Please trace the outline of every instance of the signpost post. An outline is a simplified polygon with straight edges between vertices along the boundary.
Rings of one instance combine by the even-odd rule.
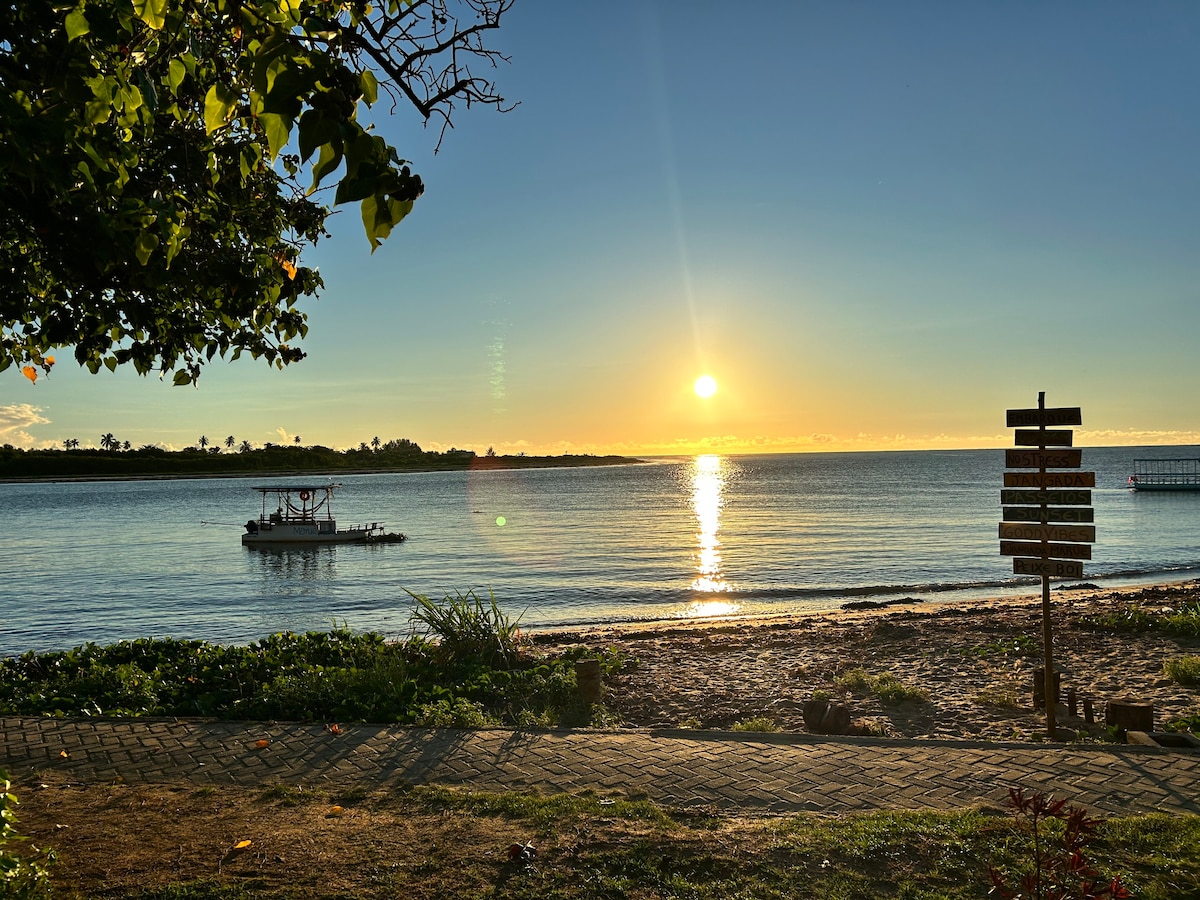
[[[1045,392],[1039,392],[1037,408],[1007,410],[1007,426],[1015,429],[1015,449],[1006,451],[1006,468],[1037,470],[1032,472],[1005,472],[1001,500],[1003,521],[999,524],[1000,554],[1013,557],[1013,574],[1040,575],[1042,583],[1044,686],[1048,737],[1055,740],[1057,691],[1054,670],[1050,590],[1050,578],[1082,578],[1084,560],[1091,559],[1091,544],[1096,541],[1090,489],[1096,484],[1093,472],[1056,472],[1049,469],[1077,469],[1082,465],[1080,449],[1072,449],[1074,432],[1050,427],[1081,425],[1080,408],[1045,408]]]

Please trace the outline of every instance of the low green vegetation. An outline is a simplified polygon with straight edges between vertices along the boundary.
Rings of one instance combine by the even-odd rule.
[[[35,900],[51,897],[50,868],[55,859],[53,853],[25,845],[23,854],[17,848],[27,840],[18,832],[15,808],[19,801],[11,789],[11,783],[7,773],[0,769],[0,898],[7,900]]]
[[[730,730],[736,732],[748,732],[763,733],[776,732],[780,730],[779,724],[768,716],[759,716],[748,719],[735,722],[730,726]]]
[[[1164,672],[1167,677],[1182,685],[1200,685],[1200,656],[1189,655],[1171,658],[1164,663]]]
[[[70,650],[0,659],[0,715],[214,716],[220,718],[334,722],[353,721],[459,727],[581,725],[604,719],[604,708],[579,699],[573,663],[584,655],[599,656],[603,671],[612,672],[620,665],[616,655],[577,648],[554,658],[534,655],[513,623],[495,607],[468,593],[439,603],[420,596],[415,621],[427,631],[393,643],[377,633],[356,634],[342,627],[327,632],[279,633],[245,646],[222,646],[201,641],[142,639],[101,646],[90,643]]]
[[[1077,621],[1078,625],[1099,630],[1124,632],[1158,632],[1171,637],[1193,638],[1200,637],[1200,603],[1183,604],[1175,610],[1169,607],[1157,609],[1134,605],[1130,605],[1111,612],[1082,616]]]
[[[873,693],[884,705],[895,706],[907,702],[923,703],[928,701],[928,694],[923,689],[906,685],[895,676],[889,673],[871,675],[861,668],[856,668],[845,673],[836,680],[837,687],[853,693],[864,694]]]

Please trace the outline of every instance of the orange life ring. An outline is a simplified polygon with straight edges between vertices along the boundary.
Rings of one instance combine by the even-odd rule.
[[[308,501],[311,497],[310,491],[304,490],[299,493],[300,500],[304,501]]]

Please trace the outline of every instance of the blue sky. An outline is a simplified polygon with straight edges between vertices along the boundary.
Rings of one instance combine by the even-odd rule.
[[[557,3],[519,0],[494,42],[513,59],[495,75],[515,111],[461,110],[436,157],[435,136],[404,110],[378,125],[413,160],[427,187],[415,211],[372,256],[354,209],[335,216],[334,235],[305,258],[320,267],[328,287],[309,309],[308,360],[280,372],[249,360],[211,365],[192,389],[124,372],[91,376],[64,363],[34,386],[10,370],[0,381],[0,440],[28,447],[75,437],[87,446],[109,431],[135,445],[187,446],[200,436],[352,446],[372,438],[408,437],[425,447],[532,452],[673,452],[1005,446],[1004,409],[1047,402],[1084,408],[1081,444],[1200,443],[1195,339],[1200,332],[1200,52],[1200,5],[1193,3],[770,2],[745,8],[702,2]],[[716,397],[698,399],[691,382],[706,371],[719,381]]]

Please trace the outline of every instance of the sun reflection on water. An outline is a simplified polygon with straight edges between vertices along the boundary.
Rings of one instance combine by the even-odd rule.
[[[719,537],[725,475],[725,470],[721,457],[714,455],[696,456],[692,477],[692,503],[697,523],[698,550],[695,554],[697,576],[690,586],[695,590],[711,593],[730,591],[730,586],[724,579],[722,571],[721,543]],[[685,615],[693,616],[728,614],[736,609],[737,603],[706,601],[693,603]]]

